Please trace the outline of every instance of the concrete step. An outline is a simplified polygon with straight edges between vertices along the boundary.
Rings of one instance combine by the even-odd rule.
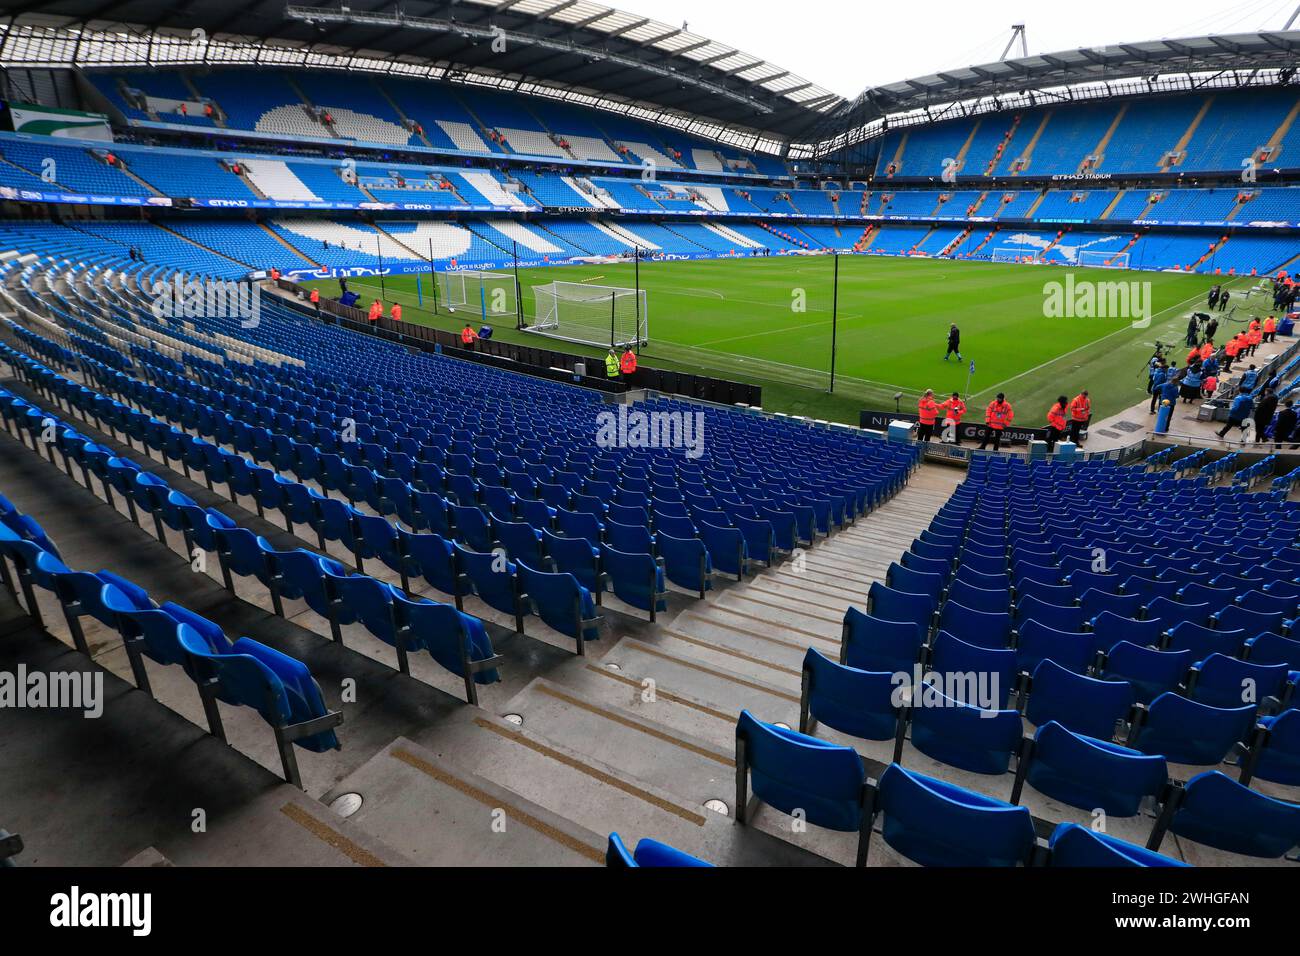
[[[590,700],[640,716],[665,727],[707,742],[722,752],[734,747],[734,730],[740,711],[747,709],[762,719],[797,726],[800,695],[726,669],[709,665],[693,657],[676,655],[636,639],[622,639],[600,662],[576,661],[552,674],[550,679]]]

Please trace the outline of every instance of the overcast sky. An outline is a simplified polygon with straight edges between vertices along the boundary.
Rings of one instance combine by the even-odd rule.
[[[685,20],[691,31],[765,59],[845,97],[854,97],[866,87],[998,59],[1015,23],[1026,23],[1030,54],[1135,41],[1282,28],[1300,0],[1089,0],[1085,3],[1056,0],[916,0],[605,0],[609,5],[678,26]]]

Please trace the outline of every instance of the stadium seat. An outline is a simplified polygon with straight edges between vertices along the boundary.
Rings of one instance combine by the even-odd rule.
[[[1224,760],[1237,744],[1246,742],[1255,718],[1255,706],[1248,705],[1232,708],[1217,708],[1200,703],[1168,691],[1155,698],[1140,719],[1133,721],[1127,744],[1147,754],[1163,755],[1169,762],[1196,765],[1215,765]]]
[[[842,733],[868,740],[893,740],[896,735],[900,711],[896,698],[897,685],[893,673],[866,671],[832,662],[810,647],[803,660],[800,733],[815,734],[814,722],[824,724]]]
[[[1033,673],[1024,714],[1029,721],[1037,727],[1054,720],[1075,733],[1105,741],[1113,740],[1118,721],[1127,719],[1135,700],[1133,686],[1126,681],[1099,680],[1072,672],[1049,660],[1043,660]]]
[[[1161,755],[1146,755],[1124,746],[1073,733],[1054,720],[1038,727],[1031,742],[1026,744],[1019,763],[1011,803],[1018,803],[1025,784],[1053,799],[1086,811],[1100,809],[1113,816],[1130,817],[1138,814],[1143,799],[1159,797],[1168,780],[1166,761]]]
[[[1230,852],[1255,857],[1275,859],[1292,853],[1300,843],[1300,805],[1283,801],[1260,793],[1232,780],[1220,771],[1212,770],[1198,774],[1181,787],[1175,788],[1164,804],[1147,843],[1148,850],[1159,851],[1166,834],[1170,832],[1185,839]]]
[[[1185,867],[1189,864],[1098,832],[1075,823],[1067,822],[1058,825],[1049,841],[1049,866],[1058,867],[1115,868],[1124,867]]]
[[[875,788],[871,811],[884,817],[880,833],[885,842],[904,856],[923,866],[1006,866],[1029,865],[1036,849],[1036,836],[1029,811],[940,780],[918,774],[894,764],[887,768]]]
[[[808,823],[833,830],[860,833],[856,865],[865,865],[871,818],[868,808],[869,794],[865,770],[857,753],[851,748],[825,742],[810,736],[759,721],[746,710],[741,713],[736,729],[736,823],[745,825],[750,815],[750,789],[756,799],[784,813],[802,812]]]
[[[605,865],[610,868],[667,867],[713,867],[711,864],[664,844],[649,838],[642,838],[637,844],[634,852],[628,850],[619,833],[610,833]]]

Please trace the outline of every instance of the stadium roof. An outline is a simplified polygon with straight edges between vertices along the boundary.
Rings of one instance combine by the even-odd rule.
[[[1211,74],[1241,70],[1290,70],[1293,74],[1300,59],[1300,31],[1278,31],[1127,43],[1037,55],[948,70],[865,90],[851,106],[852,122],[859,123],[891,114],[938,106],[956,101],[1098,82],[1171,74]]]
[[[124,26],[135,29],[205,30],[205,37],[297,45],[314,53],[426,63],[530,83],[574,88],[615,101],[702,117],[725,127],[745,129],[780,140],[798,138],[846,100],[770,62],[678,27],[586,0],[389,0],[335,0],[331,3],[276,0],[17,0],[5,12],[26,22],[112,31]]]

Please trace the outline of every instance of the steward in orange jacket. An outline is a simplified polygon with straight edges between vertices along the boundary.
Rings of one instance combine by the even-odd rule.
[[[985,427],[979,449],[984,450],[991,440],[995,451],[999,449],[1002,431],[1014,420],[1014,412],[1011,405],[1006,401],[1004,393],[998,393],[994,401],[987,406],[985,416]]]
[[[402,322],[402,310],[400,304],[394,303],[390,311],[391,319],[395,322]]]
[[[947,441],[950,427],[952,440],[955,445],[961,445],[959,427],[962,418],[968,409],[958,392],[953,392],[951,397],[938,405],[939,410],[944,413],[943,423],[944,427],[944,433],[942,440]]]
[[[919,426],[917,437],[919,441],[930,441],[939,410],[939,406],[935,400],[933,390],[927,389],[918,402]]]
[[[1201,347],[1198,354],[1202,361],[1209,359],[1214,354],[1215,348],[1211,340],[1207,340]]]
[[[1091,418],[1091,406],[1088,392],[1083,389],[1069,404],[1070,417],[1069,430],[1069,439],[1077,444],[1081,441],[1081,432]]]
[[[632,348],[627,348],[620,358],[620,373],[625,376],[633,374],[637,368],[637,358]]]
[[[379,300],[375,299],[370,307],[368,315],[368,320],[372,325],[377,322],[382,315],[382,306]]]
[[[478,336],[468,322],[460,334],[462,343],[465,348],[473,348]]]
[[[1069,404],[1067,398],[1062,394],[1047,414],[1047,433],[1046,440],[1048,455],[1053,452],[1056,444],[1066,436],[1066,411]]]
[[[1264,320],[1262,331],[1262,340],[1265,342],[1274,342],[1276,333],[1277,323],[1275,317],[1271,315]]]

